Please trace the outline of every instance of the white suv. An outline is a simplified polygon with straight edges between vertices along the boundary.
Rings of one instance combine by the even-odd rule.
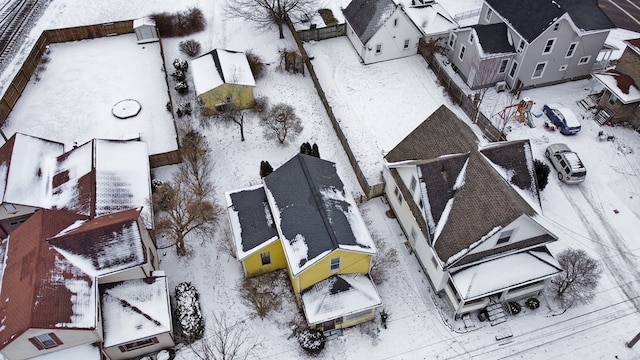
[[[548,145],[544,155],[550,160],[553,166],[558,171],[558,179],[566,183],[571,184],[579,183],[585,180],[586,174],[586,169],[577,154],[571,150],[566,144],[560,143]]]

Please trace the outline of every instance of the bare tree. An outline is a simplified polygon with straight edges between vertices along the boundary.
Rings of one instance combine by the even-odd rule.
[[[473,88],[477,84],[482,87],[474,93],[474,112],[472,120],[475,123],[479,114],[481,105],[487,92],[496,81],[497,74],[501,65],[502,58],[490,58],[481,61],[475,65],[471,71],[470,80],[469,82]]]
[[[276,137],[280,144],[283,144],[289,135],[294,136],[302,131],[302,126],[300,118],[296,115],[292,106],[283,103],[279,103],[271,107],[269,111],[262,116],[262,120],[265,126],[265,135],[268,137]]]
[[[182,149],[183,161],[173,176],[171,182],[164,183],[158,187],[152,196],[153,205],[156,210],[156,229],[159,235],[165,235],[173,241],[170,245],[160,246],[158,248],[167,248],[175,245],[177,254],[181,256],[186,256],[185,237],[192,232],[203,234],[211,232],[215,227],[223,211],[221,207],[215,204],[210,200],[214,193],[214,186],[211,180],[212,163],[206,141],[202,135],[194,131],[189,131],[183,138],[183,144]]]
[[[566,310],[574,305],[585,304],[590,302],[595,295],[594,291],[602,274],[602,270],[597,260],[593,259],[583,249],[574,249],[570,248],[561,252],[558,256],[558,261],[564,270],[564,272],[555,277],[551,282],[554,295],[561,305]]]
[[[234,258],[237,258],[237,254],[235,240],[230,228],[227,225],[223,230],[221,235],[217,237],[217,242],[216,246],[219,251],[225,253]]]
[[[258,27],[267,27],[273,24],[278,26],[280,40],[284,38],[283,25],[287,17],[293,17],[308,12],[318,3],[313,0],[228,0],[225,9],[226,14],[235,17],[239,17],[255,23]]]
[[[218,114],[218,118],[228,123],[233,123],[238,126],[240,131],[241,141],[245,141],[244,132],[244,110],[241,109],[232,102],[225,104],[224,110]]]
[[[396,249],[390,246],[381,238],[376,234],[372,234],[372,237],[377,250],[377,255],[373,258],[370,273],[371,277],[375,284],[380,284],[388,279],[388,274],[398,263],[398,257]]]
[[[284,292],[290,289],[288,281],[289,281],[286,271],[282,270],[278,270],[243,279],[239,292],[243,303],[255,310],[257,315],[263,319],[270,311],[278,309],[281,305],[283,297],[285,298]]]
[[[211,315],[213,326],[206,329],[206,335],[202,340],[191,345],[191,349],[198,358],[204,360],[242,360],[257,357],[257,350],[260,343],[251,334],[247,325],[243,321],[233,322],[227,318],[227,314],[223,311],[219,313],[215,312]]]

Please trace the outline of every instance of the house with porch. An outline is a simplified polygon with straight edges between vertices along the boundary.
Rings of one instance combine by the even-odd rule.
[[[287,269],[296,299],[311,327],[324,330],[347,327],[373,319],[381,302],[375,286],[368,274],[376,248],[354,201],[337,174],[334,163],[304,154],[298,154],[264,178],[262,184],[226,193],[228,212],[236,245],[237,257],[242,264],[246,276],[253,276],[278,269]]]
[[[486,308],[490,305],[535,296],[544,289],[550,279],[563,270],[546,246],[558,238],[537,221],[540,205],[530,142],[525,140],[491,143],[483,145],[471,129],[450,110],[444,104],[386,155],[383,173],[386,197],[433,289],[450,301],[452,313],[457,316]]]
[[[94,139],[64,153],[63,144],[22,134],[15,134],[0,149],[0,166],[5,175],[2,190],[5,211],[11,205],[19,211],[5,214],[2,224],[18,221],[16,226],[6,228],[0,248],[4,265],[0,270],[1,285],[0,290],[0,354],[7,359],[27,359],[54,353],[60,357],[91,359],[120,359],[129,358],[173,346],[171,314],[166,276],[158,270],[157,250],[151,233],[153,226],[151,210],[146,206],[151,193],[147,144],[137,140],[122,141]],[[117,298],[104,296],[113,288],[120,288]]]
[[[346,24],[346,35],[364,64],[370,64],[417,54],[418,43],[422,35],[421,29],[417,27],[408,15],[404,7],[391,0],[352,0],[343,11]]]
[[[241,109],[251,108],[254,104],[253,90],[256,84],[246,54],[242,52],[220,49],[215,49],[191,61],[191,68],[196,94],[205,111],[210,114],[216,114],[225,109],[225,104],[233,103],[237,107]]]
[[[616,27],[599,7],[597,1],[565,0],[534,0],[522,2],[507,0],[485,0],[481,10],[478,25],[450,31],[447,41],[448,58],[456,70],[472,89],[489,86],[502,81],[511,89],[523,89],[554,84],[588,77],[595,66],[607,62],[612,50],[604,44],[610,29]]]
[[[601,83],[605,88],[597,106],[599,110],[596,118],[602,124],[608,121],[612,123],[628,123],[636,129],[640,129],[640,38],[625,41],[626,47],[621,57],[617,63],[615,69],[610,69],[600,72],[593,73],[593,77]]]

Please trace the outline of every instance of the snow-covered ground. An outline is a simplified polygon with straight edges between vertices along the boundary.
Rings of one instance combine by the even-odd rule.
[[[573,109],[582,121],[582,132],[570,138],[542,127],[543,116],[535,119],[537,127],[532,129],[513,121],[509,123],[509,139],[530,138],[535,157],[542,159],[545,145],[563,141],[579,153],[588,170],[587,181],[577,187],[560,184],[552,171],[548,187],[541,193],[543,213],[540,220],[561,239],[550,248],[556,252],[568,246],[582,248],[601,261],[606,270],[592,305],[573,308],[558,317],[559,310],[544,299],[541,308],[512,317],[502,326],[495,327],[476,321],[475,328],[469,330],[446,315],[443,303],[431,290],[415,259],[404,246],[405,239],[397,223],[384,215],[388,207],[381,198],[368,201],[360,208],[371,233],[395,248],[402,255],[389,280],[378,287],[385,308],[390,312],[389,328],[378,330],[371,324],[345,330],[344,336],[330,341],[319,357],[323,359],[463,359],[474,358],[489,359],[509,357],[528,359],[551,358],[640,358],[640,346],[630,350],[623,345],[639,331],[640,314],[633,300],[639,296],[640,240],[634,232],[640,219],[640,134],[624,128],[601,128],[576,105],[576,101],[595,91],[597,87],[587,80],[522,92],[535,100],[534,113],[538,113],[545,102],[561,102]],[[336,162],[339,175],[355,197],[362,192],[324,111],[309,77],[287,74],[277,69],[279,49],[295,47],[290,34],[280,41],[276,29],[258,30],[238,19],[224,19],[220,2],[197,0],[170,2],[142,0],[114,0],[104,3],[75,0],[54,0],[34,27],[20,52],[0,76],[0,87],[3,91],[42,30],[47,29],[136,18],[157,11],[175,11],[197,6],[206,14],[209,24],[207,30],[189,37],[200,41],[204,51],[219,47],[235,50],[252,49],[268,62],[266,77],[257,80],[256,95],[267,96],[271,103],[286,102],[294,106],[304,125],[303,133],[283,146],[265,139],[257,118],[247,117],[245,127],[246,141],[241,142],[237,127],[211,123],[204,127],[194,120],[209,140],[215,159],[215,180],[221,205],[224,192],[257,183],[260,160],[267,160],[276,168],[294,155],[303,141],[317,142],[323,159]],[[442,103],[452,105],[420,56],[363,67],[345,38],[307,44],[316,71],[364,171],[371,184],[379,181],[383,152],[389,150]],[[216,248],[215,241],[223,231],[204,239],[190,238],[188,258],[176,258],[171,249],[161,251],[161,267],[166,270],[172,288],[181,281],[191,281],[199,289],[203,311],[211,327],[212,312],[224,312],[235,321],[243,321],[254,340],[260,343],[257,358],[294,359],[305,357],[292,335],[291,323],[296,317],[296,308],[290,302],[261,321],[240,301],[237,288],[243,276],[239,262]],[[454,13],[479,7],[478,0],[442,1]],[[178,50],[179,37],[164,41],[167,62],[184,57]],[[508,101],[489,91],[485,105],[489,116]],[[42,123],[52,141],[65,135],[50,123]],[[69,108],[74,106],[75,99],[62,97],[52,107]],[[614,142],[596,140],[596,133],[601,129],[615,136]],[[187,347],[178,351],[178,359],[195,359]],[[167,179],[172,168],[154,170],[155,177]],[[495,336],[511,332],[512,340],[497,342]],[[454,107],[454,111],[467,121],[460,110]],[[96,46],[87,41],[87,49]]]

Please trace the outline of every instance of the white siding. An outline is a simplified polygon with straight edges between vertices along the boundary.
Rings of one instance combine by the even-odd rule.
[[[397,7],[394,13],[372,37],[367,43],[363,51],[359,53],[365,64],[369,64],[408,56],[417,54],[417,50],[418,42],[421,37],[421,33],[412,22],[400,7]],[[352,41],[348,27],[347,34],[357,50],[357,42]],[[376,54],[376,46],[381,45],[381,52]],[[409,40],[409,44],[407,48],[404,47],[405,40]],[[393,24],[397,18],[397,25]]]
[[[9,360],[15,360],[28,359],[37,356],[85,344],[89,344],[102,341],[101,337],[97,330],[58,329],[54,330],[50,329],[29,329],[24,333],[9,344],[2,350],[2,355]],[[28,339],[45,333],[54,333],[60,339],[63,344],[49,349],[38,350]]]

